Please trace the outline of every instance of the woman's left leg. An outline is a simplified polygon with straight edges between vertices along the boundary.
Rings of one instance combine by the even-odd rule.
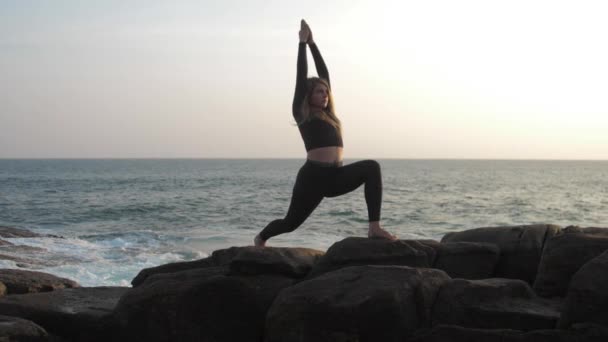
[[[397,238],[380,227],[380,220],[382,196],[382,178],[380,164],[374,160],[362,160],[336,169],[332,181],[334,182],[328,182],[328,187],[324,195],[327,197],[336,197],[351,192],[358,188],[361,184],[365,184],[364,193],[368,211],[369,228],[368,237],[380,237],[393,240]]]
[[[368,216],[369,222],[380,221],[382,194],[382,181],[380,165],[376,160],[362,160],[351,164],[340,167],[336,170],[332,183],[328,182],[328,188],[325,193],[325,197],[336,197],[353,191],[365,183],[364,193],[368,211]]]

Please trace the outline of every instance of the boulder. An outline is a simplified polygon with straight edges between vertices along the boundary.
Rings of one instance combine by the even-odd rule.
[[[593,235],[608,236],[608,228],[594,227],[585,227],[585,228],[578,226],[568,226],[561,231],[564,233],[581,233]]]
[[[443,325],[439,325],[430,330],[419,333],[415,338],[408,340],[408,342],[578,342],[587,341],[591,342],[591,340],[581,339],[582,335],[577,332],[560,330],[540,330],[525,332],[509,329],[487,329],[467,328],[459,326]]]
[[[18,317],[32,321],[44,328],[48,332],[72,340],[101,341],[114,340],[107,334],[111,334],[114,330],[110,315],[119,298],[128,289],[119,287],[94,287],[90,288],[82,287],[80,288],[59,289],[51,292],[11,295],[0,298],[0,310],[3,314]]]
[[[440,244],[438,250],[438,254],[433,268],[444,270],[451,278],[480,279],[490,278],[494,275],[494,270],[499,259],[500,251],[497,245],[489,243],[467,242],[448,242]]]
[[[271,247],[261,248],[250,246],[243,247],[232,247],[214,251],[210,257],[194,261],[173,263],[159,266],[142,270],[132,281],[132,285],[136,287],[142,284],[146,278],[154,274],[163,273],[173,273],[192,269],[222,266],[229,266],[232,272],[246,274],[266,274],[270,273],[281,274],[293,277],[302,277],[309,273],[313,265],[324,252],[312,249],[302,248],[281,248]]]
[[[561,317],[559,323],[559,327],[566,328],[576,323],[590,322],[608,327],[608,250],[599,256],[591,260],[581,267],[574,275],[570,283]]]
[[[81,287],[77,282],[65,278],[61,278],[48,273],[11,269],[0,269],[0,281],[6,285],[7,294],[19,294],[43,292],[53,291],[59,289]]]
[[[540,224],[536,225],[511,226],[503,227],[487,227],[479,228],[458,232],[452,232],[447,234],[442,238],[441,242],[473,242],[492,243],[498,246],[500,250],[500,257],[493,276],[500,278],[520,279],[532,284],[536,277],[538,267],[541,257],[545,242],[549,238],[555,236],[560,230],[559,226],[547,224]]]
[[[303,248],[282,248],[268,247],[264,248],[252,247],[244,247],[229,263],[231,272],[237,274],[248,274],[252,275],[259,274],[278,274],[296,278],[301,278],[307,275],[311,270],[313,266],[324,253],[318,250]]]
[[[120,340],[132,341],[260,341],[263,334],[264,318],[269,307],[278,292],[283,288],[293,284],[293,278],[277,275],[266,275],[250,276],[228,275],[228,265],[188,270],[172,273],[159,273],[151,275],[137,287],[131,289],[120,299],[113,316],[120,326]]]
[[[49,341],[49,335],[44,329],[33,322],[15,317],[5,316],[0,315],[0,341],[27,341],[36,342]]]
[[[527,283],[518,279],[491,278],[493,279],[476,280],[454,279],[443,286],[440,290],[433,308],[433,324],[454,325],[472,328],[495,329],[511,329],[524,331],[542,329],[553,329],[556,325],[559,316],[558,303],[549,302],[537,297]]]
[[[536,293],[544,297],[565,296],[567,291],[572,277],[585,263],[598,256],[608,249],[608,237],[600,234],[589,234],[573,232],[565,232],[548,240],[545,247],[540,264],[537,278],[534,284],[534,289]]]
[[[309,277],[317,276],[321,274],[342,268],[351,266],[372,265],[392,265],[431,268],[434,263],[436,253],[439,243],[431,240],[400,240],[392,241],[384,239],[374,239],[355,237],[350,237],[333,244],[314,266]]]
[[[266,332],[264,340],[268,342],[281,341],[332,341],[336,342],[355,341],[404,341],[418,329],[430,327],[430,310],[437,292],[442,285],[450,280],[449,276],[440,270],[399,266],[377,266],[353,266],[326,273],[298,283],[281,291],[275,300],[266,317]]]
[[[28,238],[45,237],[49,237],[60,238],[60,236],[45,234],[38,234],[33,232],[26,229],[10,227],[0,226],[0,237],[5,238]]]

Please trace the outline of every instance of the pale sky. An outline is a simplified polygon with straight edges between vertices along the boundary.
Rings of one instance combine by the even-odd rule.
[[[604,1],[492,1],[409,1],[367,0],[249,1],[245,0],[189,1],[59,1],[0,0],[0,158],[306,158],[304,145],[290,113],[294,89],[300,18],[306,19],[329,69],[337,113],[343,124],[345,158],[608,159],[608,47],[606,43],[608,3]],[[309,52],[309,77],[317,74]]]

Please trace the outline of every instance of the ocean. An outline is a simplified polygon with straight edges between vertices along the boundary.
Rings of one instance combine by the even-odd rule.
[[[303,165],[305,159],[0,159],[0,226],[28,229],[39,234],[51,234],[58,237],[2,238],[21,248],[0,246],[0,268],[16,268],[46,272],[72,279],[84,286],[129,286],[131,280],[141,269],[171,262],[194,260],[208,256],[215,250],[235,246],[251,245],[254,236],[269,222],[285,216],[298,169]],[[608,161],[447,160],[376,159],[381,164],[383,180],[382,226],[402,239],[440,239],[447,232],[482,227],[543,223],[604,227],[608,226]],[[325,250],[334,243],[349,236],[367,236],[367,211],[362,186],[352,192],[336,198],[325,198],[313,213],[296,231],[269,239],[268,246],[303,247]],[[345,166],[359,159],[345,159]]]

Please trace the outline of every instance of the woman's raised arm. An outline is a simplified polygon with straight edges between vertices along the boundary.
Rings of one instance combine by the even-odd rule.
[[[301,20],[301,28],[299,32],[300,42],[299,42],[297,62],[297,70],[295,92],[292,107],[292,112],[296,121],[300,121],[301,117],[300,109],[303,100],[306,95],[307,79],[307,68],[306,43],[309,39],[309,30],[304,20]]]
[[[311,53],[313,57],[318,76],[323,79],[327,80],[328,84],[330,84],[329,72],[320,52],[316,44],[313,39],[313,35],[310,27],[306,24],[309,34],[308,40],[307,42],[311,50]],[[330,87],[331,89],[331,84]]]

